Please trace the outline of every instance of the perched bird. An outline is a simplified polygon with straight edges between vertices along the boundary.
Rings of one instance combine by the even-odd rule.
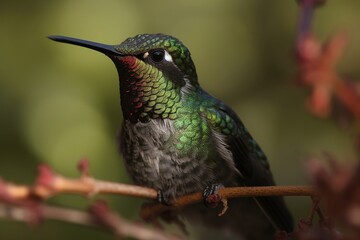
[[[166,203],[180,196],[204,190],[205,197],[214,193],[221,186],[229,187],[238,186],[264,186],[275,185],[266,156],[252,137],[234,111],[221,101],[210,95],[200,87],[196,71],[188,49],[176,38],[162,34],[141,34],[126,40],[118,45],[108,45],[62,36],[49,36],[53,40],[82,46],[102,52],[114,62],[119,76],[121,104],[124,119],[120,135],[120,150],[123,156],[127,170],[136,184],[153,188],[159,191],[159,201]],[[254,198],[231,199],[228,212],[220,218],[216,213],[202,205],[196,206],[184,214],[206,225],[225,229],[230,239],[272,239],[275,230],[283,230],[289,232],[293,231],[293,221],[281,197],[258,197]]]

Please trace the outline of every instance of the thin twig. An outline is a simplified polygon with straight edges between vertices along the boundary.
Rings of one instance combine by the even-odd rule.
[[[144,239],[169,240],[179,240],[180,238],[176,236],[163,233],[163,232],[146,227],[139,223],[139,224],[130,223],[116,214],[113,214],[109,209],[106,203],[102,201],[98,201],[91,207],[90,211],[108,228],[112,231],[118,236],[130,236],[137,239],[141,239],[146,240]]]
[[[13,220],[28,223],[33,216],[38,214],[41,219],[48,220],[58,221],[90,227],[105,231],[108,230],[112,231],[117,237],[129,237],[142,240],[153,240],[157,239],[162,240],[179,240],[180,237],[168,234],[156,229],[150,228],[142,224],[130,222],[113,213],[108,209],[101,207],[99,203],[94,204],[90,213],[74,209],[44,205],[45,204],[40,205],[38,209],[25,208],[20,206],[9,205],[0,203],[0,218]]]
[[[86,212],[78,210],[60,207],[50,206],[42,204],[38,210],[37,208],[37,213],[35,213],[35,209],[27,208],[21,206],[17,206],[8,204],[4,204],[0,203],[0,218],[11,220],[19,221],[29,223],[30,216],[37,214],[41,215],[42,219],[52,220],[82,225],[91,227],[104,228],[103,226],[99,225],[99,221],[92,215]]]

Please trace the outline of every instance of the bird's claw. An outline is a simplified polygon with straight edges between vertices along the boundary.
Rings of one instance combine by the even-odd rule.
[[[204,203],[206,207],[212,208],[216,208],[221,201],[222,199],[221,195],[218,193],[220,189],[224,187],[222,184],[211,184],[206,187],[203,192]]]

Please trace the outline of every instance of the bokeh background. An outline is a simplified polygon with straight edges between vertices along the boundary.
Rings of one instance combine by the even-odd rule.
[[[228,103],[240,116],[269,157],[276,180],[281,185],[306,184],[307,178],[303,163],[309,154],[320,155],[324,149],[347,162],[354,158],[351,130],[338,128],[334,121],[318,119],[310,115],[305,108],[306,92],[292,83],[296,73],[294,58],[294,41],[296,33],[297,7],[296,1],[272,0],[235,0],[163,1],[107,0],[103,1],[85,0],[40,1],[0,0],[0,177],[18,183],[32,183],[36,175],[36,166],[42,161],[67,176],[78,176],[75,168],[78,160],[85,157],[90,160],[92,175],[100,179],[129,182],[117,149],[116,137],[122,118],[119,102],[119,94],[117,74],[112,62],[102,54],[83,48],[53,42],[47,39],[48,35],[64,35],[112,44],[120,43],[128,37],[141,33],[164,33],[176,36],[184,42],[191,51],[198,72],[200,84],[212,94]],[[360,0],[329,1],[327,5],[317,12],[314,28],[320,38],[325,39],[337,30],[343,29],[348,32],[350,43],[339,67],[339,71],[360,79],[360,30]],[[0,219],[0,239],[93,239],[113,239],[110,235],[90,229],[63,223],[46,222],[40,226],[30,227],[25,224]],[[137,219],[141,200],[125,197],[101,197],[108,200],[113,208],[127,218]],[[60,196],[49,201],[54,204],[86,209],[91,200],[76,196]],[[307,214],[310,203],[308,198],[292,197],[286,199],[296,219]]]

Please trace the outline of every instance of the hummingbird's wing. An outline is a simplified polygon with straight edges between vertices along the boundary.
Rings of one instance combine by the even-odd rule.
[[[244,125],[233,111],[223,103],[220,101],[211,108],[208,108],[208,111],[212,112],[211,114],[221,118],[223,120],[208,121],[212,129],[223,135],[224,138],[229,149],[233,155],[233,160],[238,171],[242,175],[239,178],[239,183],[248,186],[268,186],[275,185],[269,166],[269,164],[265,155],[259,146],[246,129]],[[293,232],[293,221],[291,216],[286,207],[282,197],[256,197],[255,200],[268,218],[278,229]]]

